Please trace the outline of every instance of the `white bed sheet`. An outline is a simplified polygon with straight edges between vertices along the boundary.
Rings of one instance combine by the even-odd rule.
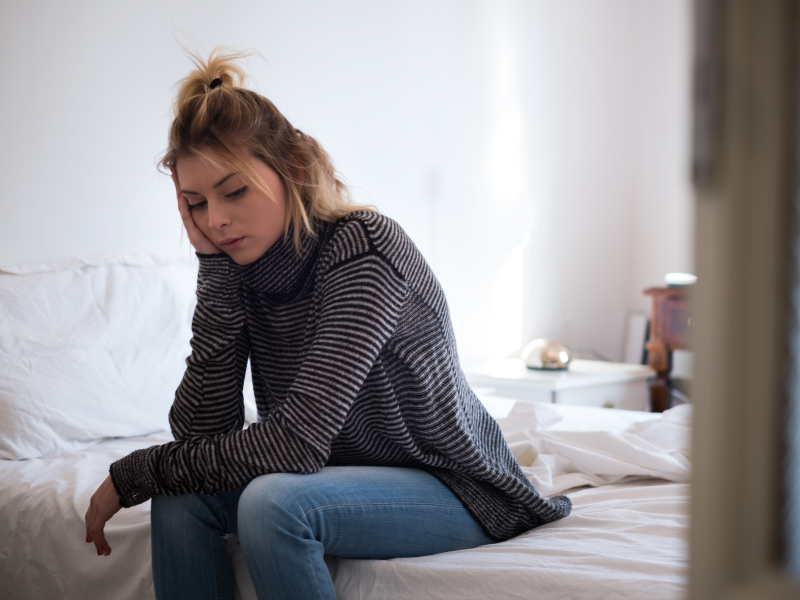
[[[340,560],[335,571],[334,583],[339,598],[349,600],[589,600],[617,598],[648,600],[676,600],[684,596],[686,587],[689,485],[651,481],[603,486],[570,494],[574,504],[573,513],[565,519],[539,527],[506,542],[468,550],[412,559],[397,559],[382,561]]]
[[[391,561],[332,561],[335,586],[341,599],[370,598],[565,598],[614,597],[662,599],[677,598],[682,594],[686,552],[685,543],[688,508],[688,485],[646,482],[603,486],[570,494],[576,506],[572,516],[502,543],[473,550],[417,559],[398,559]],[[108,441],[77,452],[21,461],[0,461],[0,588],[9,600],[98,597],[113,599],[154,599],[150,562],[149,502],[120,512],[107,524],[106,535],[113,549],[109,557],[97,557],[93,544],[84,543],[84,515],[92,493],[107,474],[110,463],[137,449],[171,440],[169,433]],[[507,430],[517,423],[516,435],[537,443],[538,439],[589,424],[619,433],[630,427],[648,428],[661,419],[648,413],[591,408],[543,406],[525,418],[505,423]],[[240,551],[232,540],[230,553],[237,577],[240,598],[254,597]],[[561,467],[576,469],[576,463],[559,462]],[[554,472],[556,477],[572,477],[574,473]],[[583,447],[591,462],[598,458]],[[609,596],[596,593],[607,589]]]

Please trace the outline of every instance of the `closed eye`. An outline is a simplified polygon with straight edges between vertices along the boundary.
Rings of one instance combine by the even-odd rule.
[[[244,196],[248,189],[248,186],[244,186],[230,193],[225,195],[225,198],[232,199],[238,199]]]
[[[189,211],[202,208],[206,206],[208,201],[204,200],[194,204],[189,204],[188,209]]]

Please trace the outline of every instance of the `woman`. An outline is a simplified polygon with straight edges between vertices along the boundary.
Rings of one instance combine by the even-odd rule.
[[[214,53],[181,83],[163,166],[172,170],[181,218],[200,262],[190,357],[169,416],[175,441],[135,452],[111,465],[110,475],[93,496],[86,517],[88,542],[94,542],[100,555],[111,553],[102,528],[117,510],[152,499],[152,561],[158,598],[230,598],[232,585],[224,535],[237,532],[259,598],[336,598],[322,555],[377,559],[426,555],[502,541],[536,526],[568,515],[571,505],[566,497],[541,498],[527,480],[506,445],[498,427],[469,388],[461,371],[444,294],[419,251],[396,223],[374,211],[350,204],[347,187],[337,178],[329,157],[314,139],[295,129],[267,99],[241,86],[244,74],[234,61],[244,55]],[[251,365],[260,421],[245,429],[242,390],[248,358]]]

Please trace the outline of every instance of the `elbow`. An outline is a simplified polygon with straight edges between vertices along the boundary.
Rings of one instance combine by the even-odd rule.
[[[328,462],[330,455],[330,451],[323,453],[315,448],[308,448],[306,466],[305,464],[304,474],[314,474],[319,472]]]
[[[171,432],[175,441],[183,441],[191,437],[189,428],[184,425],[182,425],[179,419],[177,419],[173,408],[170,410],[168,418]]]
[[[321,471],[325,465],[327,461],[325,460],[318,459],[310,461],[306,468],[306,474],[315,474]]]

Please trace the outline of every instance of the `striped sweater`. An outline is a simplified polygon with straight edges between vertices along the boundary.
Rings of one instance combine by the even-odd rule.
[[[161,494],[201,493],[211,495],[242,486],[258,476],[276,472],[313,473],[328,465],[411,466],[429,471],[455,494],[493,540],[505,540],[538,525],[567,516],[572,505],[566,497],[541,498],[524,475],[504,441],[499,428],[467,384],[459,364],[453,332],[443,291],[417,248],[393,220],[374,212],[355,212],[333,223],[318,223],[316,238],[306,237],[301,255],[288,238],[280,240],[251,265],[238,266],[225,254],[201,255],[190,357],[169,416],[175,441],[135,452],[111,465],[111,476],[123,506],[129,507]],[[243,430],[244,414],[242,388],[249,357],[260,421]]]

